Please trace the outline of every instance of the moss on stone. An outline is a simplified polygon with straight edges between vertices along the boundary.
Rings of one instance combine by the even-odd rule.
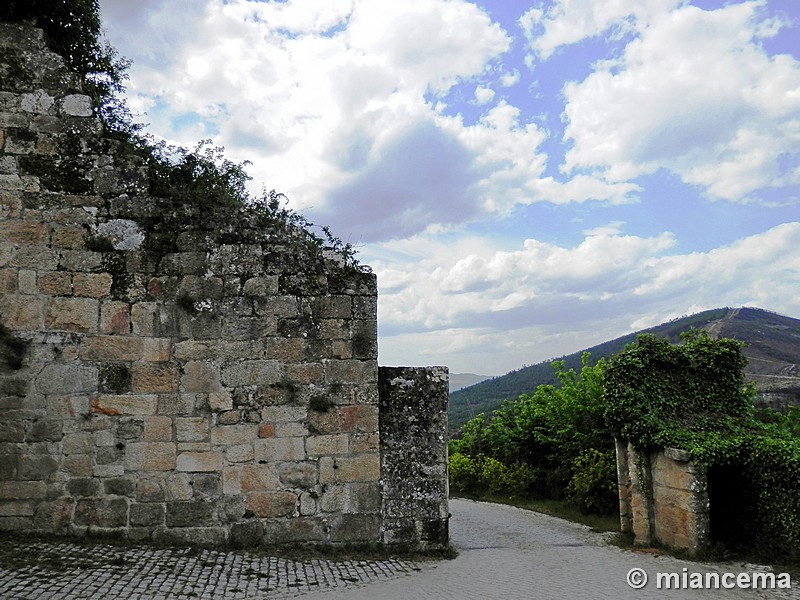
[[[0,365],[3,365],[13,370],[18,370],[22,368],[29,344],[29,341],[18,338],[0,322]]]
[[[105,363],[100,365],[98,375],[99,392],[117,394],[122,394],[131,390],[132,375],[130,367],[124,363]]]

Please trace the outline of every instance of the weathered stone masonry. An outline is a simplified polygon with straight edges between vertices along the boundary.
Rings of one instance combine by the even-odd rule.
[[[696,553],[708,546],[710,538],[710,514],[707,470],[689,460],[687,451],[669,447],[648,453],[639,451],[632,444],[617,440],[616,447],[618,483],[620,506],[621,531],[633,534],[636,543],[646,545],[658,543]]]
[[[117,142],[106,138],[78,79],[44,45],[39,30],[0,24],[0,435],[0,529],[79,534],[96,531],[117,532],[128,538],[198,543],[285,544],[396,544],[412,548],[441,548],[447,545],[446,369],[377,369],[377,297],[375,277],[311,243],[303,231],[252,211],[202,210],[150,195],[148,173],[137,157],[121,152]]]

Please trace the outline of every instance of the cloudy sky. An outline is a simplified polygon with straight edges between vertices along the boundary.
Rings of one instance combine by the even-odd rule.
[[[449,365],[452,371],[495,375],[567,353],[686,314],[723,306],[755,306],[800,318],[800,3],[793,0],[378,0],[100,0],[109,41],[132,62],[127,98],[150,132],[187,147],[209,137],[234,161],[249,160],[254,191],[274,188],[287,194],[293,207],[358,247],[360,258],[378,273],[380,364]]]

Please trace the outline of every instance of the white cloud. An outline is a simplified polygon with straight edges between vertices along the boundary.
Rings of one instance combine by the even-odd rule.
[[[570,248],[528,239],[521,250],[500,250],[471,239],[458,251],[436,255],[437,246],[418,241],[429,255],[415,263],[413,271],[387,262],[377,262],[383,353],[388,361],[412,340],[414,348],[424,348],[436,352],[451,356],[453,370],[466,369],[481,353],[495,373],[574,351],[685,314],[716,307],[750,305],[795,315],[800,307],[794,288],[800,276],[800,222],[788,223],[710,251],[679,254],[674,252],[676,240],[669,232],[647,238],[619,234],[619,222],[588,232],[582,243]],[[383,287],[384,271],[391,273],[392,288]]]
[[[431,104],[429,94],[441,94],[456,82],[483,75],[491,62],[509,49],[510,38],[475,5],[465,1],[423,0],[385,4],[363,1],[259,3],[246,0],[196,2],[191,5],[192,37],[175,31],[179,16],[170,2],[149,2],[136,10],[115,0],[104,0],[104,10],[123,12],[155,36],[156,54],[170,57],[155,69],[150,39],[124,38],[136,52],[145,52],[146,60],[140,65],[135,54],[129,95],[134,111],[148,111],[153,130],[170,141],[191,147],[198,138],[212,138],[234,161],[250,160],[254,191],[264,186],[286,192],[295,208],[328,225],[341,237],[366,242],[408,235],[476,220],[494,212],[506,214],[516,205],[542,201],[564,203],[591,200],[626,202],[638,186],[584,173],[564,183],[543,176],[547,158],[540,148],[548,134],[534,123],[520,120],[520,109],[503,100],[489,109],[496,92],[483,84],[475,90],[476,103],[488,108],[476,124],[465,125],[459,117],[444,116],[440,104]],[[520,80],[518,69],[496,75],[500,86],[511,86]]]
[[[618,36],[634,28],[638,22],[646,22],[656,14],[662,13],[677,5],[685,3],[685,0],[556,0],[547,10],[537,7],[530,8],[519,20],[519,24],[528,40],[530,48],[542,59],[546,59],[561,46],[577,43],[587,38],[594,37],[616,26]]]
[[[479,86],[475,89],[474,96],[475,94],[475,100],[478,105],[483,105],[489,103],[495,97],[495,92],[490,88]]]
[[[739,202],[761,189],[800,183],[796,171],[780,169],[781,158],[794,152],[800,142],[800,63],[787,55],[768,57],[759,44],[757,10],[764,2],[744,2],[708,12],[690,5],[658,16],[626,48],[621,60],[605,63],[583,81],[570,83],[565,87],[565,139],[574,142],[565,159],[564,171],[599,170],[607,181],[624,181],[664,168],[676,173],[687,183],[701,186],[712,197]]]
[[[415,233],[427,226],[475,218],[486,193],[472,188],[481,178],[480,148],[469,148],[462,133],[446,128],[426,94],[442,94],[458,81],[480,75],[492,59],[507,50],[511,39],[474,4],[459,0],[411,0],[400,3],[377,3],[366,0],[319,2],[295,0],[283,3],[207,0],[192,3],[193,35],[172,35],[179,19],[171,2],[148,2],[135,13],[136,21],[148,25],[165,21],[173,24],[152,30],[159,54],[170,58],[156,69],[149,59],[137,67],[139,55],[134,56],[129,95],[134,109],[149,109],[148,119],[161,136],[184,145],[193,145],[197,134],[213,133],[214,143],[225,147],[233,160],[250,160],[255,186],[275,187],[288,194],[294,206],[331,225],[344,238],[356,230],[363,241]],[[104,0],[104,7],[120,18],[134,9],[115,0]],[[150,39],[127,39],[131,49],[149,57]],[[478,94],[486,102],[489,89]],[[506,131],[497,131],[493,136],[500,139]]]
[[[521,76],[519,69],[515,69],[510,73],[506,73],[502,75],[499,80],[500,85],[504,87],[511,87],[515,85],[520,82]]]

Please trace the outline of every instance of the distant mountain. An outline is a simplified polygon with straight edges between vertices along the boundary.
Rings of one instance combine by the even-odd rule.
[[[692,328],[702,328],[715,338],[726,337],[745,342],[744,354],[750,359],[744,373],[747,379],[756,382],[759,393],[758,404],[781,407],[791,404],[800,404],[800,320],[756,308],[719,308],[676,319],[654,327],[630,334],[555,360],[564,360],[567,368],[580,369],[582,352],[589,352],[593,363],[602,358],[608,358],[621,350],[641,333],[651,333],[676,343],[680,341],[680,334]],[[503,400],[516,398],[522,393],[531,393],[541,384],[553,384],[557,383],[550,360],[516,370],[451,393],[449,412],[450,429],[455,430],[472,417],[482,412],[490,412],[500,406]]]
[[[490,376],[473,374],[474,373],[451,373],[449,376],[449,392],[452,393],[461,389],[475,384],[490,378]]]

